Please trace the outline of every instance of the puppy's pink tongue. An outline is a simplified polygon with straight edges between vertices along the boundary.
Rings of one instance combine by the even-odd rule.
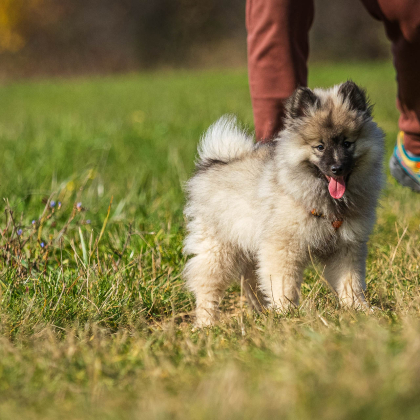
[[[335,199],[339,199],[344,195],[346,188],[344,177],[340,177],[336,178],[331,177],[329,180],[329,185],[328,187],[330,195]]]

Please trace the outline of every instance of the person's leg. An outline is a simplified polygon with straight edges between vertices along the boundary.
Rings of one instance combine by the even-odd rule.
[[[416,0],[362,0],[365,5],[372,15],[384,22],[387,35],[392,43],[392,50],[397,77],[398,88],[397,105],[400,112],[399,127],[401,131],[391,164],[391,172],[398,181],[420,192],[420,162],[415,157],[420,155],[420,30],[420,2]],[[405,182],[401,177],[405,173],[408,177]],[[401,175],[397,172],[401,166]]]
[[[308,39],[308,34],[313,18],[314,13],[313,0],[247,0],[246,13],[249,81],[257,140],[271,140],[283,127],[284,108],[283,103],[293,92],[299,86],[307,86],[307,61],[309,52]]]

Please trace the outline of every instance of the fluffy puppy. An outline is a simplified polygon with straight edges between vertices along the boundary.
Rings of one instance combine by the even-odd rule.
[[[303,271],[314,257],[324,266],[324,276],[336,292],[342,304],[347,307],[367,306],[364,296],[367,242],[375,221],[375,213],[383,177],[382,163],[384,152],[383,133],[372,119],[371,110],[363,90],[350,81],[327,90],[298,88],[286,104],[285,128],[273,142],[255,144],[252,138],[236,126],[235,118],[223,117],[211,126],[200,142],[195,174],[187,183],[188,200],[185,211],[188,232],[185,242],[185,253],[194,255],[186,265],[184,273],[187,285],[196,297],[196,323],[200,326],[210,325],[218,318],[218,305],[229,283],[244,276],[246,296],[256,308],[266,307],[284,311],[291,305],[298,305]]]

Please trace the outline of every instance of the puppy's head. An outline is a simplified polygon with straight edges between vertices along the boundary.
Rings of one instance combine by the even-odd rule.
[[[322,179],[331,196],[335,199],[339,199],[343,197],[349,184],[349,180],[357,171],[361,172],[368,165],[374,162],[374,154],[382,156],[382,138],[379,143],[374,140],[382,136],[376,125],[371,118],[371,108],[365,94],[364,90],[360,88],[351,80],[329,90],[298,88],[286,104],[286,131],[291,139],[299,164],[305,163],[313,175]]]

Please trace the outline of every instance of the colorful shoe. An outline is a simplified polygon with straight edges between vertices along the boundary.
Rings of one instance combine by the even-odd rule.
[[[410,156],[405,149],[403,143],[404,133],[400,132],[397,139],[397,143],[389,163],[391,174],[397,181],[400,184],[410,188],[414,191],[420,193],[420,157]]]

